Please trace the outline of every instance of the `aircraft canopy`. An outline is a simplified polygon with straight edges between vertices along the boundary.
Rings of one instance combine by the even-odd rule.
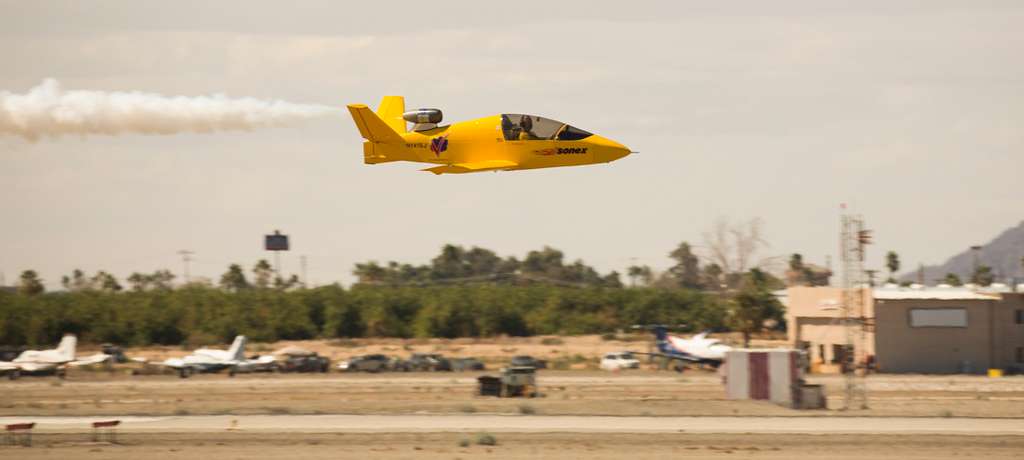
[[[558,121],[533,115],[517,114],[502,114],[502,128],[505,140],[556,140],[571,141],[585,139],[593,134]]]

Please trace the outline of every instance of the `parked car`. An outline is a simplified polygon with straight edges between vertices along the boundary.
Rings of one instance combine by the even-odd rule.
[[[485,370],[485,366],[483,362],[473,357],[466,358],[453,358],[451,361],[452,371],[474,371]]]
[[[538,359],[528,355],[517,355],[519,356],[514,356],[510,362],[510,367],[532,367],[536,369],[543,369],[547,368],[547,361]]]
[[[370,354],[372,355],[357,356],[338,364],[338,369],[349,372],[356,372],[360,371],[373,373],[390,370],[391,359],[386,356],[381,354]]]
[[[605,354],[600,363],[600,368],[609,371],[624,369],[634,369],[639,368],[639,360],[636,359],[633,354],[627,351],[628,352],[615,352]]]
[[[111,361],[115,363],[127,363],[129,360],[125,354],[122,347],[109,343],[105,343],[101,345],[101,353],[111,356]]]
[[[450,360],[438,354],[429,354],[415,353],[407,360],[403,361],[396,365],[395,370],[412,371],[452,371],[452,365]]]
[[[279,368],[281,372],[328,372],[330,364],[329,359],[318,354],[298,347],[287,347],[275,352],[277,359]]]

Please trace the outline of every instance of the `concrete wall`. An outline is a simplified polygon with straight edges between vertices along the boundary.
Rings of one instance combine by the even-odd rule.
[[[997,365],[996,322],[996,307],[1006,307],[996,300],[878,300],[875,305],[876,321],[876,358],[879,372],[902,373],[984,373],[990,367]],[[910,310],[917,308],[966,308],[968,320],[968,327],[910,327]]]
[[[781,349],[756,350],[752,349],[735,349],[727,352],[725,362],[726,395],[730,399],[768,400],[788,406],[798,402],[800,394],[796,385],[802,381],[803,375],[800,368],[801,360],[801,353],[795,350]]]

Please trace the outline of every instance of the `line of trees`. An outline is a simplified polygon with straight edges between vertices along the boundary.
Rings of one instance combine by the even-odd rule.
[[[646,266],[638,270],[652,281],[626,288],[615,271],[604,275],[581,261],[567,263],[561,251],[548,247],[528,253],[523,259],[503,258],[486,249],[446,245],[429,264],[417,266],[395,262],[355,264],[356,283],[347,289],[337,285],[306,288],[296,276],[278,277],[266,261],[259,261],[248,271],[232,263],[216,283],[204,281],[176,285],[170,271],[131,274],[124,287],[114,276],[102,271],[90,276],[78,269],[62,279],[63,290],[47,292],[37,273],[30,270],[23,272],[16,290],[0,290],[0,344],[10,345],[54,343],[64,333],[77,333],[82,341],[139,345],[156,344],[196,346],[229,341],[234,335],[244,334],[258,341],[343,337],[452,337],[512,335],[605,333],[637,324],[682,324],[692,329],[739,330],[749,334],[769,324],[781,325],[783,309],[769,292],[782,284],[756,267],[741,273],[725,273],[716,263],[703,267],[685,242],[670,254],[677,263],[664,273],[655,274]]]

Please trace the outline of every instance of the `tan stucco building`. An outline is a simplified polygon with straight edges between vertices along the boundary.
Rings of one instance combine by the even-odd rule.
[[[860,303],[851,316],[864,316],[864,349],[878,372],[907,373],[984,373],[988,368],[1024,370],[1024,294],[985,292],[954,288],[863,288]],[[787,320],[789,341],[795,347],[808,350],[811,372],[838,372],[845,352],[846,334],[841,324],[843,298],[841,289],[830,287],[794,287],[787,290]]]

